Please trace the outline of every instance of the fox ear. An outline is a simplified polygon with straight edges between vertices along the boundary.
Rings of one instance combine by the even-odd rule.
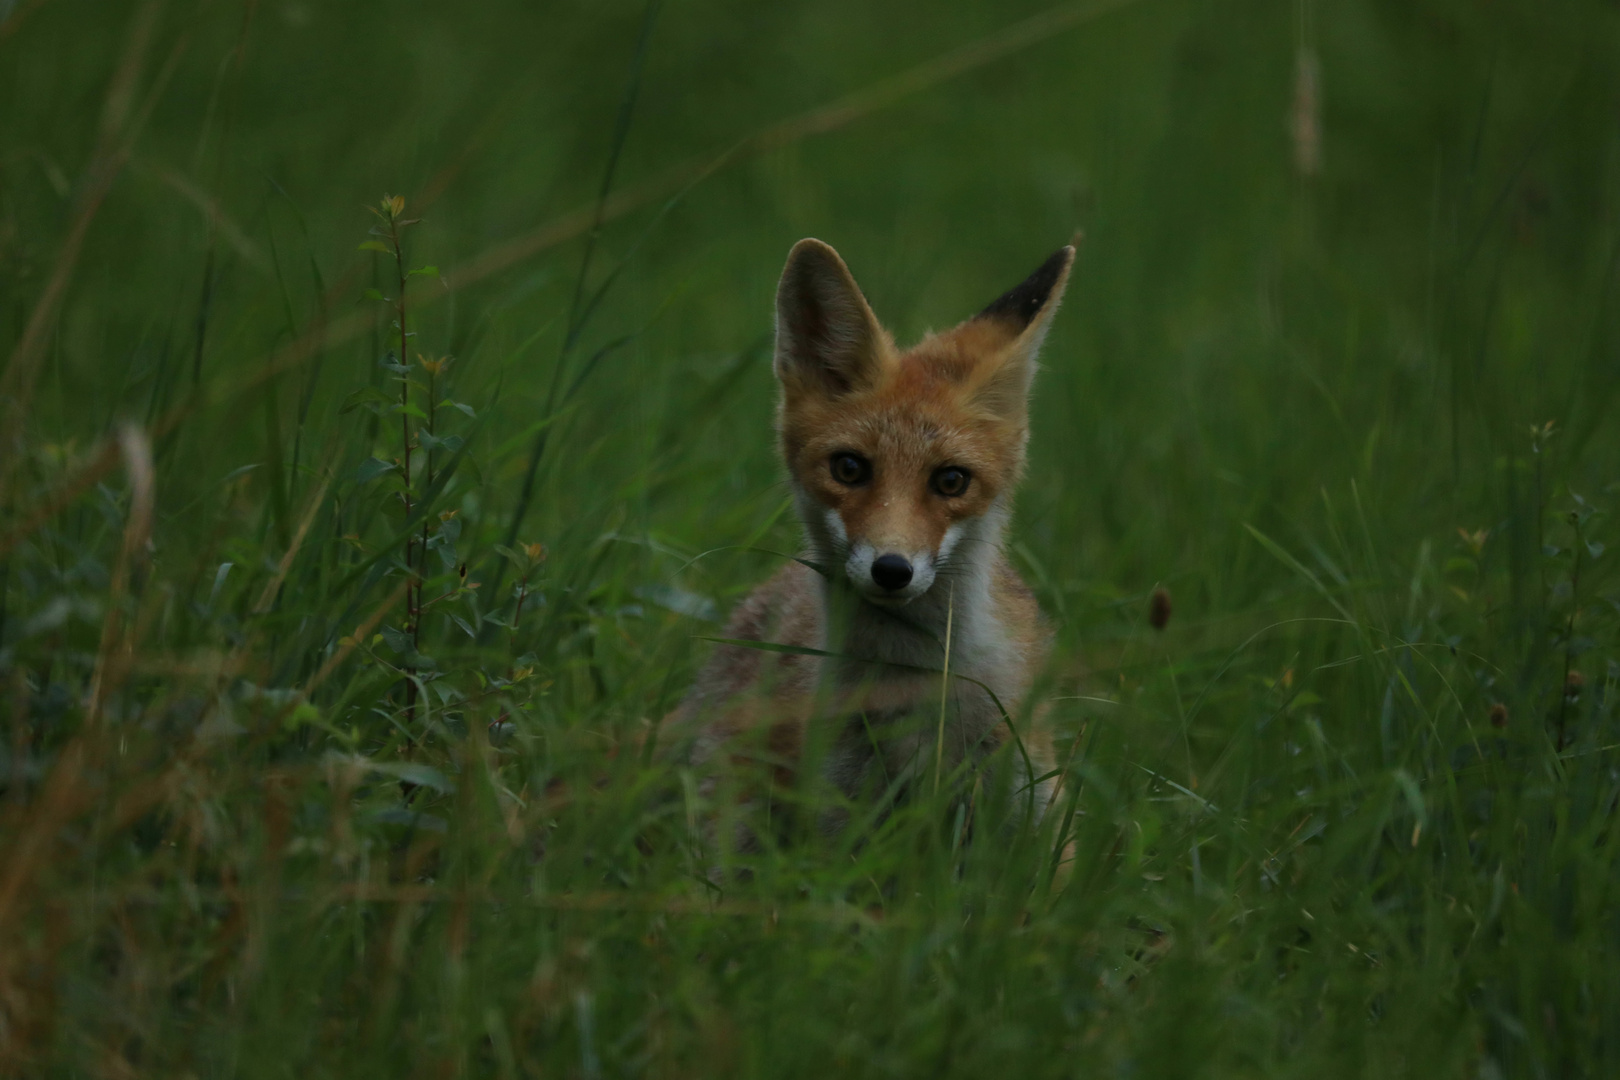
[[[886,337],[842,259],[832,247],[816,239],[802,239],[792,248],[779,284],[776,302],[775,374],[788,389],[813,389],[836,396],[872,385],[880,371]]]
[[[1028,392],[1037,366],[1038,353],[1064,293],[1076,250],[1071,244],[1053,253],[1025,280],[990,304],[967,324],[986,334],[996,351],[983,362],[972,387],[974,401],[998,416],[1021,421],[1026,412]]]

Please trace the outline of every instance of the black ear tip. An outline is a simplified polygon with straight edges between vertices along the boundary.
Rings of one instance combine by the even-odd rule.
[[[841,259],[834,248],[825,242],[814,237],[808,237],[797,241],[790,250],[787,261],[790,266],[803,264],[826,263],[840,263]]]
[[[793,245],[784,266],[779,288],[782,294],[816,290],[819,284],[848,276],[847,268],[834,248],[822,241],[814,238],[805,238]]]
[[[1068,244],[1055,251],[1045,260],[1032,277],[1050,273],[1054,278],[1071,265],[1076,253],[1076,247],[1072,244]]]
[[[1075,255],[1075,247],[1071,244],[1060,248],[1051,255],[1024,281],[997,299],[979,314],[980,318],[1000,318],[1013,323],[1021,330],[1029,325],[1047,302],[1056,286],[1070,267]]]

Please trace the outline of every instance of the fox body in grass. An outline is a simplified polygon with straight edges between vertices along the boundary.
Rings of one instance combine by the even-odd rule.
[[[802,783],[801,763],[816,762],[821,775],[851,800],[889,792],[941,768],[947,776],[966,761],[983,759],[1012,737],[1001,710],[1016,718],[1046,651],[1046,631],[1035,599],[1001,551],[1014,490],[1025,465],[1028,395],[1039,349],[1066,285],[1075,249],[1061,248],[1023,282],[968,321],[901,351],[876,319],[844,262],[828,244],[807,238],[792,248],[777,291],[774,370],[780,385],[778,438],[807,542],[805,560],[789,564],[739,606],[725,633],[731,638],[788,647],[782,651],[721,644],[666,727],[712,786],[728,766],[765,763],[776,785]],[[834,810],[822,822],[836,828],[844,815]]]

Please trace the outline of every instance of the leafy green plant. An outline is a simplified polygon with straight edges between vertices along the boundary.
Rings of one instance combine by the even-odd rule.
[[[452,358],[428,359],[418,352],[416,363],[410,363],[414,333],[408,328],[410,280],[419,277],[438,278],[438,267],[429,265],[407,270],[403,241],[404,231],[420,221],[405,217],[405,199],[387,195],[371,210],[380,223],[371,230],[376,238],[362,243],[359,249],[377,252],[394,259],[396,296],[389,299],[373,288],[366,290],[366,298],[390,306],[394,315],[391,329],[398,346],[379,361],[379,365],[399,387],[397,400],[369,385],[350,394],[341,413],[363,407],[380,416],[398,415],[400,455],[389,462],[374,455],[362,463],[355,479],[363,485],[387,476],[392,482],[391,519],[400,523],[403,533],[403,550],[399,567],[405,578],[403,628],[382,627],[381,636],[400,659],[404,700],[402,726],[408,731],[416,726],[418,697],[424,681],[423,669],[434,666],[422,653],[422,624],[429,604],[450,605],[471,593],[457,547],[461,526],[454,511],[434,513],[430,504],[443,486],[440,453],[459,454],[467,444],[462,434],[440,434],[438,420],[441,408],[454,408],[474,419],[473,408],[441,396]],[[424,591],[431,579],[441,590],[430,600],[424,600]],[[443,578],[455,573],[455,584],[445,588]],[[437,556],[439,566],[431,565],[430,555]],[[413,452],[419,454],[413,469]]]

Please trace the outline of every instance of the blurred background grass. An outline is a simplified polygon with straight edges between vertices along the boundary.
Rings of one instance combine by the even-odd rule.
[[[0,887],[0,1053],[15,1071],[51,1075],[693,1074],[1538,1075],[1612,1072],[1617,1046],[1614,691],[1620,674],[1611,508],[1620,489],[1615,261],[1620,254],[1620,15],[1612,4],[1116,2],[1083,4],[186,4],[0,0],[0,339],[6,350],[0,667],[6,685]],[[1011,545],[1058,635],[1046,687],[1066,764],[1064,815],[1031,837],[953,846],[949,805],[910,806],[867,835],[774,850],[718,887],[691,846],[679,776],[620,753],[678,699],[726,609],[773,568],[798,541],[772,446],[771,295],[787,247],[806,234],[832,242],[902,340],[957,322],[1015,282],[1078,229],[1085,239],[1035,394],[1031,461]],[[397,416],[363,391],[398,392],[389,369],[393,258],[361,249],[383,194],[404,195],[408,267],[412,351],[454,358],[434,390],[453,400],[431,499],[430,612],[414,645],[401,632]],[[514,541],[548,549],[530,576],[496,550]],[[1145,617],[1156,585],[1175,602],[1162,634]],[[1068,840],[1073,862],[1053,880],[1048,855]]]

